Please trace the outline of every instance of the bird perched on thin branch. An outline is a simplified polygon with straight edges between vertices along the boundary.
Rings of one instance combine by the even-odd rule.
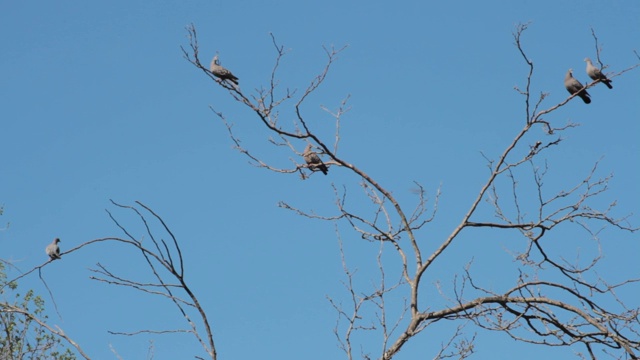
[[[565,76],[564,84],[566,89],[571,95],[576,94],[588,105],[591,101],[590,96],[582,84],[578,80],[573,77],[572,73],[572,69],[569,69]]]
[[[222,80],[228,80],[232,82],[236,85],[238,85],[238,78],[232,74],[229,70],[219,65],[218,54],[216,54],[212,60],[210,65],[210,69],[211,73]]]
[[[328,169],[326,165],[322,161],[318,155],[312,149],[312,145],[308,144],[305,149],[303,153],[304,159],[308,166],[311,171],[317,171],[316,169],[322,171],[324,175],[327,175]]]
[[[587,63],[586,67],[586,71],[589,77],[594,80],[599,80],[606,85],[609,89],[613,88],[611,84],[612,81],[607,78],[601,71],[601,70],[593,65],[591,60],[590,58],[586,58],[583,60]]]
[[[51,260],[61,259],[60,250],[58,244],[61,240],[59,238],[55,238],[52,243],[47,246],[45,250],[47,255],[49,256]]]

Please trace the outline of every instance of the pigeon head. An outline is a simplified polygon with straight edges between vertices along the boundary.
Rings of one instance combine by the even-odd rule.
[[[58,238],[55,238],[54,241],[56,244],[62,241]]]
[[[587,57],[582,61],[590,63],[591,61],[591,59]]]

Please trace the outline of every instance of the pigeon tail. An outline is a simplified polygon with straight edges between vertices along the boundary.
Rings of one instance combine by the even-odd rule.
[[[578,96],[583,100],[585,104],[587,104],[591,103],[591,100],[588,93],[585,91],[581,91],[583,92],[578,93]]]
[[[317,167],[324,175],[328,175],[328,170],[327,166],[323,163],[317,166]]]

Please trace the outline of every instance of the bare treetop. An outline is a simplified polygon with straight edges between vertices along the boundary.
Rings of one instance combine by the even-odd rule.
[[[333,185],[338,214],[321,215],[281,202],[280,206],[305,217],[334,222],[345,221],[361,239],[378,244],[380,250],[374,262],[378,264],[379,280],[370,290],[357,288],[354,271],[349,268],[342,245],[341,250],[348,304],[329,298],[339,317],[334,331],[340,346],[348,359],[355,359],[359,350],[363,359],[391,360],[409,341],[440,320],[454,321],[459,325],[432,358],[466,358],[474,352],[474,336],[465,336],[465,327],[472,323],[478,329],[502,332],[518,341],[549,346],[565,346],[582,345],[590,357],[595,359],[594,349],[619,349],[622,355],[635,358],[640,346],[638,340],[638,309],[622,313],[589,297],[596,292],[600,298],[617,301],[615,290],[639,281],[633,278],[618,284],[585,280],[600,260],[598,255],[586,266],[568,264],[561,254],[551,253],[545,240],[560,225],[589,229],[588,223],[606,223],[624,231],[637,231],[627,222],[627,217],[615,218],[609,214],[615,204],[603,209],[594,208],[590,201],[606,191],[610,177],[596,178],[597,163],[580,183],[553,194],[546,194],[545,179],[548,170],[542,157],[563,143],[560,134],[578,126],[572,123],[558,125],[552,114],[578,95],[587,105],[591,100],[586,90],[596,83],[581,84],[568,70],[564,84],[571,96],[544,109],[545,92],[537,98],[531,93],[531,83],[534,76],[534,63],[527,55],[521,41],[527,24],[518,26],[514,36],[517,48],[529,68],[525,89],[520,90],[526,112],[522,129],[505,141],[505,149],[493,158],[486,156],[489,173],[460,220],[443,238],[434,238],[419,231],[434,221],[438,208],[439,190],[430,198],[422,185],[418,184],[416,205],[411,211],[396,199],[393,192],[378,182],[364,170],[338,153],[342,115],[349,109],[346,97],[336,112],[329,112],[334,118],[335,135],[329,138],[319,122],[307,118],[301,106],[326,78],[337,54],[335,50],[327,51],[327,65],[301,95],[289,90],[279,97],[277,72],[285,50],[272,37],[277,53],[269,84],[252,96],[222,85],[236,101],[257,115],[257,125],[265,127],[271,135],[267,141],[277,149],[299,154],[295,149],[299,139],[309,142],[302,154],[308,167],[313,170],[323,163],[340,166],[359,180],[371,208],[357,213],[350,205],[346,190]],[[461,233],[471,233],[476,227],[496,232],[515,231],[527,244],[526,250],[514,255],[513,261],[518,263],[515,283],[498,291],[471,272],[469,262],[462,273],[454,275],[453,294],[438,288],[447,305],[443,306],[425,293],[426,279],[433,279],[435,263],[454,260],[450,245],[461,241]],[[232,130],[232,123],[220,112],[215,113],[223,120],[235,147],[258,167],[284,174],[301,170],[294,159],[294,169],[282,168],[265,159],[270,152],[258,154],[250,151]],[[364,349],[355,336],[357,332],[373,332],[382,339],[380,349]],[[195,27],[189,27],[191,52],[185,51],[185,58],[201,69]],[[295,117],[288,122],[279,117],[288,100],[293,100]],[[391,268],[381,259],[388,250],[396,254],[396,268]],[[482,208],[487,203],[493,210],[494,218],[488,218]],[[312,142],[326,158],[324,163],[314,151]],[[387,280],[387,273],[400,274],[400,279]],[[634,65],[614,75],[618,76],[638,66]],[[544,136],[531,130],[542,127]],[[524,182],[530,188],[522,190]],[[433,210],[428,210],[431,201]]]

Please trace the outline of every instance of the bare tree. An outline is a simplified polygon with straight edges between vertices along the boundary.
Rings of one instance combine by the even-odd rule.
[[[558,125],[552,114],[572,100],[575,94],[551,106],[545,105],[546,93],[536,96],[530,91],[535,65],[526,52],[521,39],[528,26],[524,24],[517,27],[513,35],[516,47],[528,69],[524,89],[516,89],[522,96],[525,113],[520,129],[497,156],[486,155],[488,175],[463,216],[444,238],[434,239],[420,231],[437,217],[439,188],[430,199],[427,189],[416,183],[416,204],[407,206],[396,199],[392,191],[339,153],[341,118],[349,109],[347,96],[334,112],[324,108],[335,120],[335,131],[332,137],[322,136],[317,124],[307,118],[302,107],[323,82],[343,48],[325,48],[327,58],[325,66],[302,92],[281,88],[277,76],[286,50],[272,37],[276,55],[269,83],[251,95],[218,79],[201,63],[196,28],[188,26],[189,48],[183,48],[184,57],[225,90],[232,98],[255,114],[258,125],[264,126],[269,132],[268,142],[278,149],[289,151],[290,166],[285,165],[270,153],[258,154],[250,150],[233,130],[233,123],[222,113],[212,109],[223,122],[236,149],[248,157],[253,165],[283,174],[299,173],[303,179],[313,173],[302,157],[306,145],[311,143],[328,167],[340,167],[360,181],[362,190],[369,202],[369,213],[353,211],[346,189],[334,185],[337,212],[324,217],[281,201],[280,206],[305,217],[347,224],[362,238],[379,247],[377,258],[378,278],[374,287],[359,289],[341,246],[348,304],[329,298],[338,315],[335,331],[340,347],[348,357],[391,359],[411,340],[424,330],[444,321],[454,323],[456,328],[433,355],[433,359],[466,358],[474,352],[476,331],[487,330],[501,332],[519,341],[547,346],[571,346],[580,356],[594,359],[604,352],[615,358],[637,358],[640,348],[640,307],[628,307],[626,300],[617,296],[618,288],[636,286],[639,279],[630,278],[618,283],[610,283],[599,277],[596,270],[600,261],[598,231],[591,230],[600,223],[628,232],[638,231],[628,221],[628,217],[616,218],[611,214],[616,202],[598,209],[593,201],[607,190],[610,176],[598,177],[598,163],[577,184],[569,184],[564,190],[549,193],[544,185],[550,169],[543,157],[563,145],[563,135],[579,125],[574,123]],[[472,261],[468,261],[453,278],[451,288],[436,281],[441,298],[437,300],[425,295],[428,285],[423,282],[431,278],[437,263],[446,260],[452,246],[474,231],[492,231],[496,234],[516,233],[526,249],[510,251],[517,264],[514,282],[498,290],[474,274]],[[574,263],[566,260],[567,254],[559,253],[552,248],[553,236],[561,225],[584,230],[594,247],[596,256]],[[356,334],[368,332],[382,339],[380,349],[374,351],[358,347]],[[396,268],[384,262],[382,256],[391,250],[395,255]],[[290,103],[294,121],[282,121],[281,116]],[[606,74],[610,80],[636,68],[637,64],[616,73]],[[597,52],[597,60],[603,68],[597,38],[592,30]],[[542,129],[544,136],[530,135],[534,129]],[[585,84],[585,89],[594,86],[598,81]],[[487,217],[486,207],[490,207],[492,216]],[[532,143],[528,139],[535,136],[538,140]]]

